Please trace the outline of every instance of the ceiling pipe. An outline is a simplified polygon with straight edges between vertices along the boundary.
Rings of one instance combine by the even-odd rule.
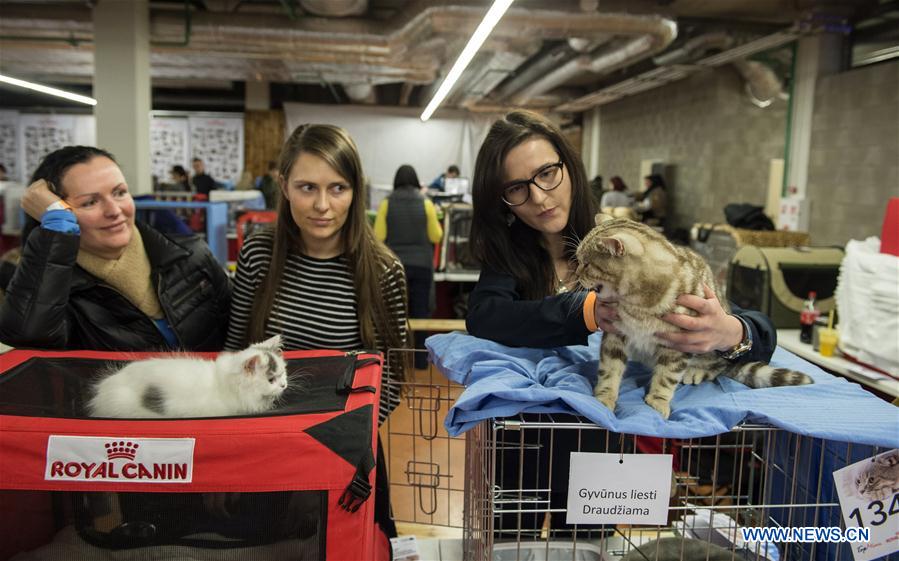
[[[376,100],[374,86],[369,83],[359,82],[361,83],[355,83],[343,84],[343,88],[348,98],[356,103],[365,104],[374,104]]]
[[[498,100],[503,100],[532,83],[538,80],[576,54],[566,43],[552,49],[547,53],[531,63],[521,71],[516,71],[514,77],[498,88],[492,97]]]
[[[621,67],[629,65],[666,48],[677,37],[677,25],[673,20],[654,16],[635,16],[624,14],[605,14],[611,24],[618,24],[610,28],[621,34],[637,36],[616,47],[601,48],[599,52],[591,55],[581,55],[555,67],[525,86],[509,98],[513,105],[523,105],[533,98],[543,94],[565,83],[575,76],[588,72],[595,74],[606,73]]]
[[[735,41],[728,33],[722,32],[705,33],[687,41],[680,47],[653,57],[653,62],[659,66],[686,63],[696,60],[713,50],[722,51],[731,47]]]
[[[802,27],[794,26],[787,29],[737,45],[723,52],[709,55],[688,65],[677,65],[658,67],[609,86],[604,87],[554,108],[555,112],[582,112],[593,107],[616,101],[622,98],[640,93],[680,80],[705,69],[718,67],[755,54],[773,49],[794,41],[805,35],[820,32],[815,26]]]
[[[753,104],[761,108],[769,107],[775,100],[785,95],[782,81],[774,70],[763,62],[744,60],[733,61],[735,68],[742,76],[746,82],[745,86],[747,94]]]
[[[307,12],[318,16],[331,17],[340,17],[359,16],[365,14],[368,8],[368,0],[299,0],[300,6]]]
[[[617,68],[631,64],[647,56],[653,48],[653,39],[647,36],[643,36],[628,40],[622,47],[611,49],[604,49],[602,53],[596,56],[579,56],[569,61],[520,91],[511,98],[511,102],[516,105],[523,105],[533,98],[564,84],[573,78],[586,72],[597,74],[611,71]]]

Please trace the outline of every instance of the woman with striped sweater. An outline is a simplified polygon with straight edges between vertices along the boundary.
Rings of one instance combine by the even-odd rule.
[[[281,334],[285,350],[335,349],[348,351],[362,349],[382,351],[390,363],[384,373],[395,381],[403,381],[404,369],[395,356],[387,356],[387,350],[407,348],[407,321],[406,284],[402,265],[393,253],[376,238],[365,214],[364,178],[356,146],[344,129],[330,125],[302,125],[294,131],[283,147],[279,162],[280,200],[275,228],[252,236],[242,247],[238,261],[226,349],[239,349],[277,334]],[[400,401],[396,385],[383,384],[379,421],[383,421]]]

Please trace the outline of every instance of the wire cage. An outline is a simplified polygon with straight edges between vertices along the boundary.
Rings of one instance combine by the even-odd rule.
[[[884,451],[876,447],[824,440],[761,425],[741,425],[719,436],[689,439],[663,439],[613,433],[577,416],[560,414],[530,414],[482,422],[462,437],[452,438],[439,426],[462,387],[449,382],[431,365],[403,386],[407,410],[387,421],[381,431],[388,457],[396,521],[461,528],[465,561],[536,561],[689,560],[852,561],[851,543],[746,543],[741,540],[740,528],[844,527],[832,472]],[[635,453],[671,454],[673,473],[667,525],[659,526],[569,525],[565,522],[570,452]],[[397,438],[407,438],[406,448],[397,445]],[[390,351],[395,361],[405,351]]]
[[[394,520],[403,528],[418,531],[422,525],[456,530],[439,534],[461,536],[463,506],[465,495],[464,469],[465,437],[450,437],[443,426],[443,420],[449,408],[464,388],[447,380],[431,363],[427,369],[413,371],[404,382],[388,379],[384,383],[400,388],[401,403],[382,425],[380,432],[388,467]],[[388,351],[386,359],[388,365],[402,363],[408,357],[406,364],[414,364],[413,355],[427,353],[423,350],[393,349]],[[389,365],[384,372],[395,371]]]

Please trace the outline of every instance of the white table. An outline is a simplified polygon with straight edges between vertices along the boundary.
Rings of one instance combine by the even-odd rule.
[[[899,397],[899,381],[885,375],[836,355],[830,357],[826,357],[815,351],[811,344],[802,343],[799,339],[800,329],[777,329],[778,345],[825,370],[838,374],[857,382],[866,388],[873,389],[893,397]]]

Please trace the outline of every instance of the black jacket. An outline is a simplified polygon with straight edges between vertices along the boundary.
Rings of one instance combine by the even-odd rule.
[[[585,345],[590,332],[586,326],[583,315],[583,304],[587,293],[583,291],[571,292],[545,298],[541,300],[522,300],[513,276],[483,268],[477,284],[469,297],[466,323],[467,331],[474,336],[491,340],[505,345],[544,348],[573,345]],[[735,362],[769,361],[776,346],[776,330],[770,319],[761,312],[745,310],[731,304],[731,313],[747,321],[752,331],[753,348],[738,358]]]
[[[116,290],[75,264],[81,236],[35,228],[29,235],[16,271],[7,288],[6,297],[0,307],[0,342],[16,347],[74,350],[78,349],[132,351],[164,350],[169,348],[153,321]],[[151,274],[162,309],[183,350],[217,351],[223,348],[230,305],[230,285],[226,274],[203,241],[195,237],[169,238],[149,226],[137,223],[151,266]]]

